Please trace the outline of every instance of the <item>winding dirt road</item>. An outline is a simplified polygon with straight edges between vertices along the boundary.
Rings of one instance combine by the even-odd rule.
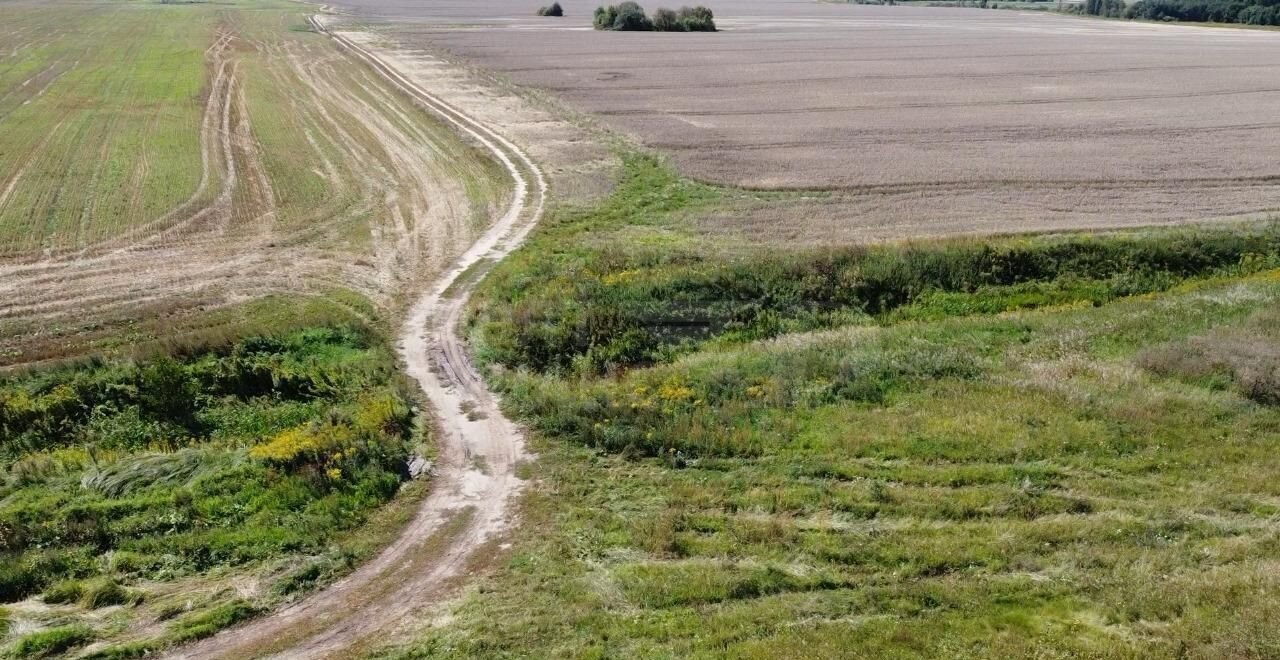
[[[456,331],[466,302],[479,276],[522,242],[541,216],[547,187],[545,179],[530,158],[515,144],[419,87],[370,51],[326,27],[322,17],[312,17],[311,23],[418,103],[493,154],[515,182],[512,202],[506,213],[461,256],[413,306],[401,331],[399,350],[410,374],[419,382],[436,416],[440,453],[430,492],[401,536],[374,559],[329,588],[280,611],[169,654],[177,658],[316,658],[346,656],[392,637],[413,615],[436,603],[458,585],[470,566],[483,561],[496,549],[497,538],[510,524],[514,499],[522,485],[515,468],[526,457],[521,431],[501,413],[496,397],[483,385]]]

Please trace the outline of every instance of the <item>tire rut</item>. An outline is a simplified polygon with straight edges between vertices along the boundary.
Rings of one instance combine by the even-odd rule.
[[[512,505],[523,484],[515,469],[527,456],[520,430],[502,414],[497,397],[485,387],[456,331],[477,275],[520,245],[542,214],[547,185],[536,165],[516,144],[422,89],[375,54],[337,32],[330,32],[318,16],[311,23],[425,109],[492,154],[512,178],[514,190],[509,208],[412,306],[400,331],[399,353],[410,375],[419,383],[435,416],[440,452],[430,492],[400,537],[369,562],[329,588],[270,615],[171,653],[174,658],[329,658],[374,641],[383,642],[416,613],[448,596],[465,579],[468,566],[480,560],[512,522]]]

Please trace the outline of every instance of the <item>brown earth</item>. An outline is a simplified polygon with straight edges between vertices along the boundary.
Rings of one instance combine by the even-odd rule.
[[[671,157],[684,172],[699,179],[745,187],[823,189],[833,194],[803,206],[747,205],[702,220],[708,231],[763,241],[827,242],[966,232],[999,232],[1164,223],[1261,216],[1280,209],[1280,120],[1280,35],[1272,32],[1080,19],[1034,12],[825,4],[791,0],[711,2],[723,31],[715,34],[608,33],[590,30],[592,4],[567,4],[565,19],[534,17],[532,5],[512,0],[484,0],[474,3],[413,3],[402,0],[346,0],[339,5],[366,19],[385,19],[382,29],[401,44],[426,51],[441,51],[552,95]]]

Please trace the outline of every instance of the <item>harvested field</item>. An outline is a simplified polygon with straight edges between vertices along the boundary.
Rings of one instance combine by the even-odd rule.
[[[766,241],[819,242],[966,232],[993,232],[1150,224],[1264,215],[1280,208],[1280,171],[1275,163],[1280,137],[1275,110],[1280,99],[1280,41],[1270,32],[1086,20],[1034,13],[942,8],[833,5],[807,2],[712,2],[721,34],[600,33],[589,29],[592,4],[567,6],[565,19],[535,18],[530,7],[508,0],[443,5],[373,0],[349,0],[342,5],[364,16],[390,18],[385,29],[404,45],[444,51],[545,91],[670,155],[683,172],[696,178],[738,186],[829,190],[831,194],[797,214],[791,204],[749,204],[705,220],[708,231]]]
[[[132,325],[135,318],[176,318],[273,293],[329,294],[336,289],[355,291],[384,311],[394,309],[404,288],[434,273],[479,235],[508,196],[509,180],[497,164],[309,27],[295,7],[265,2],[226,4],[0,3],[0,334],[0,365],[55,359]]]

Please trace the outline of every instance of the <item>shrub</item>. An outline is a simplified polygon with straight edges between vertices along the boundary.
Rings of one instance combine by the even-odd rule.
[[[413,412],[395,384],[393,363],[385,347],[361,348],[360,338],[342,330],[320,329],[262,338],[154,362],[98,364],[0,379],[0,467],[0,515],[0,603],[18,601],[43,593],[49,603],[80,603],[89,608],[134,602],[140,593],[103,577],[126,575],[148,580],[170,580],[220,566],[296,554],[314,555],[329,546],[335,533],[362,523],[368,513],[394,495],[407,473],[408,437],[413,429]]]
[[[1123,9],[1123,17],[1147,20],[1238,23],[1253,25],[1280,25],[1280,9],[1270,0],[1243,2],[1239,0],[1140,0]],[[1107,13],[1107,3],[1115,0],[1090,0],[1097,6],[1094,12],[1089,12],[1089,4],[1084,7],[1086,13],[1098,13],[1104,15],[1120,15]]]
[[[94,635],[91,629],[83,625],[68,625],[53,628],[29,634],[19,639],[13,648],[14,655],[21,658],[41,658],[59,654],[86,643],[92,640]]]
[[[1280,7],[1274,6],[1260,6],[1256,5],[1245,8],[1238,13],[1238,22],[1249,25],[1280,25]]]
[[[711,32],[716,31],[712,11],[704,6],[684,7],[677,11],[661,8],[655,11],[652,21],[647,17],[641,7],[634,2],[624,2],[615,6],[603,6],[596,9],[593,22],[596,29],[620,31],[666,31],[670,32],[703,31]]]
[[[678,22],[682,31],[692,31],[715,32],[716,28],[712,11],[708,8],[704,6],[697,6],[692,8],[686,7],[682,7],[678,13]]]
[[[913,245],[749,253],[736,259],[719,259],[692,251],[638,248],[626,254],[600,249],[567,250],[541,262],[517,261],[524,270],[497,269],[480,294],[493,298],[475,319],[481,360],[541,372],[603,373],[667,360],[709,339],[731,342],[750,341],[789,332],[837,326],[879,316],[889,323],[931,305],[938,314],[946,307],[958,315],[999,312],[1086,301],[1097,305],[1121,297],[1164,290],[1187,278],[1249,273],[1280,266],[1280,223],[1241,230],[1189,230],[1166,233],[1100,237],[1084,235],[996,241],[951,240]],[[663,195],[679,194],[675,185],[665,185]]]
[[[537,16],[552,17],[560,17],[564,16],[562,7],[558,2],[554,2],[550,7],[545,6],[540,8],[537,12]]]
[[[654,12],[652,19],[652,26],[654,31],[681,31],[684,29],[679,22],[676,12],[669,9],[661,8]]]
[[[612,30],[616,16],[616,7],[612,6],[601,6],[596,9],[593,16],[593,26],[598,30]]]
[[[652,26],[642,7],[635,2],[627,1],[618,5],[615,11],[615,16],[612,29],[616,31],[644,31],[651,30]]]

